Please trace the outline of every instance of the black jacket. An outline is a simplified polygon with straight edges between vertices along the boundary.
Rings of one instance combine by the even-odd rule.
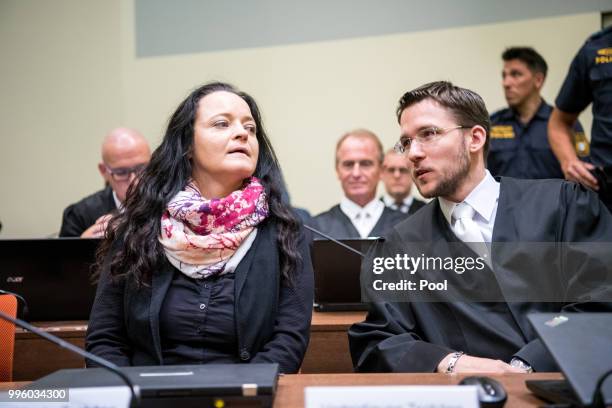
[[[612,311],[612,288],[609,283],[584,295],[585,302],[556,303],[551,301],[525,302],[397,302],[381,301],[373,304],[365,321],[352,326],[349,331],[350,348],[355,370],[365,372],[433,372],[443,357],[454,351],[462,351],[469,355],[502,360],[508,362],[515,356],[527,362],[537,371],[558,371],[558,368],[527,320],[527,314],[533,312]],[[594,193],[576,184],[559,180],[521,180],[502,177],[497,212],[492,239],[493,243],[512,243],[509,249],[515,249],[514,243],[524,243],[537,249],[522,257],[511,250],[494,259],[494,277],[505,297],[513,290],[535,290],[528,285],[539,278],[541,284],[536,291],[567,285],[568,294],[572,284],[580,285],[580,277],[603,271],[600,262],[606,262],[601,255],[591,256],[581,251],[607,250],[612,239],[612,217]],[[438,200],[434,200],[416,214],[394,228],[384,245],[408,248],[409,243],[421,242],[442,252],[450,251],[450,243],[461,244],[450,228],[441,211]],[[548,247],[554,252],[556,243],[584,243],[568,256],[567,266],[549,267],[550,275],[544,273],[543,255],[536,243],[554,243]],[[468,273],[460,275],[465,283],[469,277]],[[516,260],[520,261],[520,271],[516,271]],[[479,272],[475,276],[481,279],[484,275]]]
[[[308,344],[313,300],[313,276],[308,243],[301,239],[299,249],[302,261],[295,273],[295,283],[291,287],[281,282],[276,226],[269,220],[259,226],[255,241],[235,271],[235,319],[238,347],[235,354],[245,363],[279,363],[281,373],[294,373],[298,371]],[[125,281],[112,283],[106,268],[102,272],[95,300],[90,317],[86,340],[86,350],[122,366],[135,365],[163,365],[159,324],[159,312],[174,273],[174,267],[165,261],[165,266],[153,274],[151,286],[138,289]]]
[[[339,205],[336,205],[329,210],[314,217],[311,223],[317,229],[337,239],[360,238],[359,233],[350,220],[341,210]],[[385,206],[384,209],[378,221],[368,235],[372,237],[383,237],[397,224],[405,219],[406,215],[398,211],[393,210]]]
[[[63,212],[62,223],[59,235],[61,237],[79,237],[84,231],[95,223],[97,219],[103,215],[113,212],[117,209],[113,196],[113,190],[109,187],[108,187],[84,198],[78,202],[67,207]]]

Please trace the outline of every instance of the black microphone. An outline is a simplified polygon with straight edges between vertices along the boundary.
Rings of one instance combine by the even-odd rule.
[[[318,235],[323,237],[341,246],[346,249],[355,253],[364,259],[365,255],[363,253],[342,242],[308,225],[304,224],[304,227]]]
[[[20,319],[8,315],[0,311],[0,318],[10,322],[43,338],[59,346],[94,362],[104,368],[116,374],[127,384],[131,391],[130,408],[139,408],[141,399],[139,386],[133,384],[126,374],[115,364],[71,344],[32,325]]]
[[[22,318],[25,319],[28,313],[28,306],[26,301],[22,296],[18,294],[13,292],[0,289],[0,295],[11,295],[15,297],[21,302],[23,306],[22,311]]]

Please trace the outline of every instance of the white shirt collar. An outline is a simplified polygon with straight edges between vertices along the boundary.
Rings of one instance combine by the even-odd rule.
[[[345,197],[342,198],[340,205],[341,211],[347,216],[362,238],[368,237],[369,235],[376,225],[384,210],[385,206],[379,199],[375,198],[363,207],[362,207]]]
[[[382,198],[383,201],[386,206],[391,208],[396,209],[397,207],[395,200],[395,199],[386,193],[385,193]],[[405,205],[409,207],[411,206],[414,200],[413,196],[409,194],[402,202],[404,206]]]
[[[115,191],[113,189],[112,194],[117,210],[118,208],[119,212],[122,212],[123,210],[123,205],[118,198],[118,197]]]
[[[485,169],[485,175],[483,179],[468,195],[464,201],[472,207],[475,211],[481,217],[488,223],[494,215],[494,211],[497,205],[500,191],[500,183],[495,180],[491,175],[489,171]],[[451,215],[457,203],[438,197],[439,203],[444,216],[449,224],[452,225]]]
[[[340,203],[340,207],[343,212],[353,221],[357,216],[363,212],[370,214],[370,216],[377,218],[381,214],[384,209],[384,205],[379,199],[375,198],[363,207],[360,206],[356,203],[346,197],[343,197]]]

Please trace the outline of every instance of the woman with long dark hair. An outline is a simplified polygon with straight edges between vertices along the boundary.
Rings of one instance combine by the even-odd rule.
[[[225,83],[211,83],[196,89],[179,106],[170,119],[164,138],[138,182],[128,193],[123,212],[111,220],[98,255],[100,274],[96,299],[91,313],[86,341],[87,350],[120,365],[139,365],[272,362],[279,363],[281,372],[293,373],[298,371],[308,343],[313,293],[312,271],[308,246],[297,218],[288,204],[282,197],[286,195],[277,159],[263,128],[260,112],[254,99]]]

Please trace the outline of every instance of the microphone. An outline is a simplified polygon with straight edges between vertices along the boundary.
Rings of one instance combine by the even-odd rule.
[[[358,255],[363,258],[366,256],[361,252],[344,243],[343,243],[336,239],[310,226],[305,224],[303,224],[305,228],[313,232],[318,235],[323,237],[329,240]],[[382,238],[377,238],[380,239]]]
[[[55,344],[70,351],[94,362],[119,376],[129,387],[132,395],[130,401],[130,408],[138,408],[140,405],[140,390],[138,385],[134,385],[125,373],[115,364],[71,344],[26,322],[22,320],[8,315],[1,311],[0,312],[0,318],[1,318],[35,334]]]

